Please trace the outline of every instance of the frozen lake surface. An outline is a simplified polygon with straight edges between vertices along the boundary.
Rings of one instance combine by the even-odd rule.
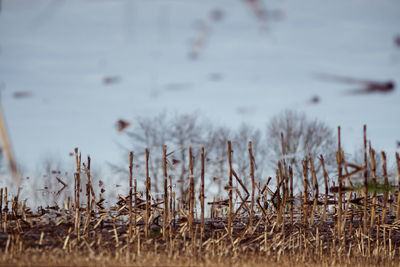
[[[68,156],[76,146],[85,154],[90,154],[95,165],[104,167],[106,162],[121,162],[121,151],[117,144],[127,144],[126,138],[115,130],[115,122],[121,118],[131,120],[137,116],[156,115],[164,111],[183,113],[197,111],[215,122],[234,127],[245,121],[263,129],[270,117],[287,108],[303,111],[326,122],[333,127],[341,124],[344,147],[349,152],[362,145],[362,124],[368,124],[368,136],[378,150],[385,149],[392,159],[400,136],[400,93],[398,89],[389,94],[345,95],[347,89],[358,89],[355,85],[330,82],[315,78],[322,73],[384,81],[391,80],[400,85],[400,47],[396,47],[394,40],[400,33],[400,2],[396,0],[376,0],[320,1],[314,0],[256,1],[260,6],[250,6],[250,1],[118,0],[53,0],[3,0],[0,13],[0,67],[1,99],[15,153],[19,163],[27,170],[34,170],[47,154],[73,162]],[[257,8],[267,10],[267,21],[256,15]],[[321,101],[313,105],[308,101],[316,95]]]

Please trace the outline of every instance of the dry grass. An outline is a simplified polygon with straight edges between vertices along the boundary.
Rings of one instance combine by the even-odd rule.
[[[208,203],[210,217],[205,219],[206,210],[204,199],[204,150],[201,154],[201,177],[194,177],[192,151],[189,147],[189,184],[186,196],[177,201],[168,172],[168,156],[165,146],[163,150],[163,196],[159,199],[154,198],[151,191],[151,179],[146,168],[146,192],[137,192],[137,182],[132,173],[133,154],[130,154],[129,188],[126,196],[120,195],[117,203],[109,208],[104,207],[104,199],[93,190],[90,173],[90,157],[85,165],[76,149],[75,195],[73,200],[65,201],[61,207],[48,207],[33,213],[19,198],[19,193],[12,199],[8,199],[7,188],[1,189],[1,200],[0,266],[7,266],[150,266],[204,265],[223,266],[337,266],[374,266],[379,265],[398,266],[400,253],[399,186],[389,185],[385,159],[382,166],[384,176],[381,182],[376,176],[373,148],[367,149],[366,138],[364,134],[364,166],[358,166],[346,161],[338,139],[337,167],[339,176],[335,186],[329,187],[322,155],[318,163],[322,165],[325,189],[320,191],[313,159],[307,158],[303,159],[304,175],[304,190],[296,196],[293,191],[293,170],[283,159],[277,165],[276,187],[270,184],[272,178],[268,178],[264,184],[255,182],[254,171],[255,164],[250,141],[248,150],[250,166],[251,189],[247,188],[232,166],[232,151],[230,141],[228,145],[229,182],[226,187],[228,199],[219,198]],[[352,184],[352,178],[360,175],[364,178],[361,190]],[[398,184],[400,184],[400,157],[396,154]],[[372,162],[372,178],[367,176],[367,159]],[[194,184],[194,179],[202,179],[197,193]],[[196,209],[197,202],[200,207],[200,217]],[[149,157],[149,150],[145,150],[147,162]]]

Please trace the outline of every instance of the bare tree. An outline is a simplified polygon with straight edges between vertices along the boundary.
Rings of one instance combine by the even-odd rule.
[[[177,167],[181,170],[176,170],[175,174],[179,180],[183,180],[188,181],[189,173],[188,175],[189,157],[188,147],[192,147],[193,152],[195,177],[199,177],[199,171],[197,167],[199,163],[200,154],[201,148],[202,146],[207,147],[208,140],[205,138],[209,135],[208,131],[213,127],[206,121],[202,121],[196,113],[191,114],[176,115],[170,119],[170,138],[171,146],[174,153],[170,156],[180,161]],[[182,195],[185,190],[185,183],[180,183],[180,189]],[[194,179],[195,183],[197,183],[198,179]]]
[[[47,205],[58,205],[60,204],[74,194],[74,185],[75,181],[74,174],[76,172],[75,159],[71,158],[67,161],[58,155],[50,154],[45,154],[37,165],[38,167],[35,174],[30,179],[23,179],[24,187],[29,189],[34,202]],[[105,186],[101,178],[102,174],[101,167],[97,166],[92,160],[90,171],[91,182],[95,192],[100,192],[104,196],[104,192],[111,197],[115,195],[115,189],[118,185],[113,184],[108,186],[107,190],[104,189]],[[88,182],[87,178],[87,174],[84,168],[81,168],[81,186],[80,190],[81,194],[85,194],[85,186]],[[82,163],[87,165],[87,158],[82,156]],[[85,200],[81,199],[82,203],[86,203]],[[103,185],[99,186],[99,181]],[[112,190],[108,190],[109,187]]]
[[[149,168],[150,175],[153,181],[152,185],[157,193],[158,191],[158,182],[162,169],[162,155],[161,153],[163,145],[166,145],[170,137],[170,126],[168,123],[166,113],[161,113],[157,116],[153,117],[138,117],[135,121],[133,129],[126,132],[130,140],[131,144],[126,150],[134,150],[135,160],[138,166],[144,166],[145,160],[145,149],[149,148],[152,153],[150,153]],[[138,168],[140,177],[144,177],[145,173],[144,168]]]
[[[206,142],[207,132],[210,127],[207,122],[201,121],[197,113],[180,115],[176,114],[171,116],[165,113],[162,113],[154,117],[140,117],[136,119],[132,130],[126,132],[131,142],[131,144],[128,150],[133,150],[135,154],[135,161],[140,165],[144,166],[145,161],[144,156],[145,149],[149,148],[152,153],[150,153],[149,170],[152,181],[153,190],[159,192],[159,179],[162,175],[162,147],[167,144],[168,150],[168,155],[170,173],[177,180],[187,180],[188,172],[188,149],[190,145],[193,149],[193,153],[194,157],[199,158],[201,146],[205,146]],[[144,176],[144,168],[140,168],[139,174]],[[184,183],[180,183],[181,193],[183,193],[184,187]],[[199,161],[194,161],[196,165]]]
[[[152,189],[158,193],[159,187],[159,179],[162,175],[162,145],[167,145],[169,173],[179,188],[182,198],[188,185],[189,169],[189,157],[188,148],[192,147],[194,159],[194,177],[200,177],[200,155],[201,147],[205,147],[206,157],[206,175],[211,186],[217,185],[220,194],[223,186],[227,182],[228,176],[227,142],[231,139],[234,152],[234,158],[233,162],[235,170],[246,184],[248,180],[249,170],[248,141],[252,141],[254,154],[257,167],[256,175],[261,176],[265,160],[265,146],[262,140],[263,135],[260,130],[246,124],[242,125],[235,131],[223,126],[215,127],[208,121],[195,114],[181,114],[169,115],[164,113],[154,117],[141,117],[136,119],[131,130],[126,132],[131,143],[130,147],[124,150],[134,150],[136,164],[144,166],[144,154],[145,148],[151,148],[149,168],[152,184]],[[144,177],[144,168],[137,168],[138,175]]]
[[[292,166],[295,175],[300,181],[303,175],[302,164],[302,159],[308,155],[315,159],[321,154],[324,156],[327,168],[334,166],[335,162],[335,156],[336,148],[334,131],[326,124],[316,119],[312,120],[307,118],[304,113],[300,113],[290,110],[286,110],[272,118],[267,127],[267,132],[268,156],[271,166],[276,167],[277,161],[285,158],[287,164]],[[285,157],[282,153],[281,136],[282,132],[284,137],[284,143]],[[315,169],[318,174],[321,170],[321,166],[316,164]],[[318,179],[322,179],[322,175],[319,174]]]
[[[227,181],[228,168],[227,149],[227,143],[230,139],[232,135],[232,130],[224,126],[220,126],[213,129],[209,132],[209,136],[207,140],[207,148],[206,152],[207,166],[207,172],[212,174],[213,178],[213,183],[217,185],[218,189],[218,195],[221,195],[224,180]]]
[[[236,166],[238,175],[241,176],[243,181],[246,186],[250,183],[250,179],[249,175],[250,171],[250,165],[248,151],[248,142],[252,141],[253,154],[255,161],[256,170],[255,174],[258,179],[262,174],[265,161],[265,144],[262,139],[262,132],[258,129],[247,124],[243,123],[233,135],[232,143],[234,154],[233,161]]]
[[[60,201],[65,200],[67,196],[72,195],[73,181],[72,172],[73,174],[73,168],[67,168],[61,158],[56,155],[46,154],[39,162],[37,171],[36,178],[40,177],[33,186],[34,190],[32,191],[34,200],[37,204],[39,203],[49,205],[56,205],[60,203]],[[69,185],[64,190],[60,190],[64,187],[58,180],[58,179],[62,180],[65,184]],[[27,182],[33,182],[31,181],[24,181]]]

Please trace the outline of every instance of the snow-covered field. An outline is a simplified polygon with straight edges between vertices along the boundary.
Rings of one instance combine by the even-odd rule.
[[[234,127],[245,121],[263,129],[271,116],[286,108],[296,109],[327,122],[333,127],[341,124],[344,147],[350,152],[361,145],[362,125],[368,124],[368,135],[376,148],[386,150],[391,159],[396,148],[396,141],[400,139],[400,93],[397,87],[393,93],[350,96],[345,94],[346,90],[356,88],[356,85],[334,83],[315,78],[320,73],[331,74],[382,81],[391,80],[400,85],[400,47],[396,47],[394,39],[400,32],[400,2],[396,0],[356,0],[336,1],[302,0],[262,1],[260,7],[269,11],[269,20],[264,20],[256,16],[250,1],[228,0],[50,0],[3,0],[0,13],[0,67],[1,99],[15,153],[19,163],[27,170],[34,170],[47,153],[71,161],[68,155],[76,146],[92,156],[94,165],[104,166],[105,162],[120,162],[121,152],[117,144],[126,142],[125,138],[115,130],[115,122],[121,118],[131,120],[136,116],[155,115],[162,111],[183,112],[198,111],[214,121]],[[322,100],[316,104],[309,104],[309,100],[316,95]],[[28,92],[31,96],[15,98],[17,92]],[[116,82],[105,84],[103,78],[115,78]],[[200,45],[196,48],[192,45],[195,40]],[[196,51],[197,59],[190,57]]]

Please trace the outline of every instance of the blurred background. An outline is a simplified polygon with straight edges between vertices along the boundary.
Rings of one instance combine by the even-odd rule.
[[[260,140],[267,144],[268,128],[273,118],[288,111],[322,122],[336,134],[336,126],[342,126],[342,140],[345,151],[351,153],[362,147],[362,126],[367,123],[368,137],[377,151],[386,150],[389,160],[393,160],[395,151],[400,151],[400,94],[397,87],[400,82],[400,2],[396,0],[349,0],[345,1],[291,0],[201,0],[1,0],[0,19],[0,71],[1,103],[16,160],[24,179],[37,173],[56,171],[62,166],[72,171],[74,164],[73,149],[78,146],[84,157],[92,155],[92,165],[112,181],[115,170],[127,167],[128,150],[146,146],[146,141],[134,147],[135,135],[141,129],[140,120],[156,121],[162,116],[201,121],[207,129],[227,128],[240,137],[240,127],[259,130]],[[177,128],[172,123],[159,129]],[[267,168],[265,176],[275,171]],[[161,155],[161,147],[153,149]]]

